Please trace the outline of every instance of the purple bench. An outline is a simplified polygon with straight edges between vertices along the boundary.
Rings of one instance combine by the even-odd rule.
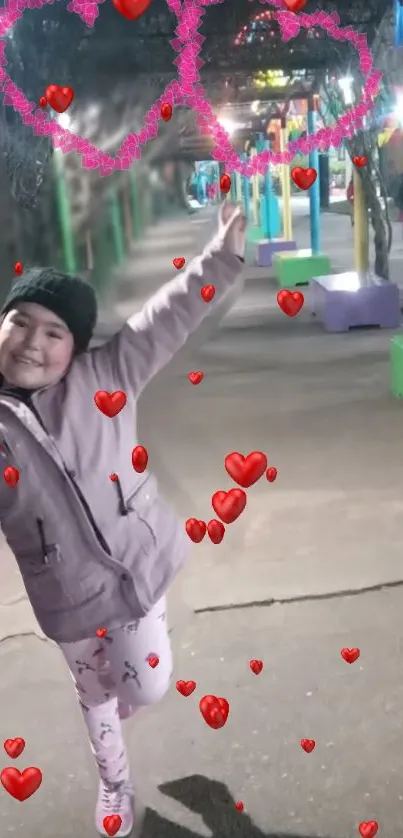
[[[271,267],[273,258],[276,253],[286,251],[295,251],[297,248],[296,242],[283,239],[271,239],[273,240],[265,239],[267,240],[262,240],[256,243],[256,264],[260,267]]]
[[[357,272],[352,272],[312,278],[310,289],[310,299],[311,311],[321,320],[327,332],[345,332],[354,327],[366,327],[377,326],[381,328],[397,328],[400,324],[400,309],[399,290],[397,286],[391,283],[375,277],[368,278],[365,285],[361,283]]]

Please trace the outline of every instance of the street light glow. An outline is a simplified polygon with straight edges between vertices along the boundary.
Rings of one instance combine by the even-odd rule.
[[[59,124],[62,128],[67,130],[70,126],[71,122],[71,120],[70,116],[66,113],[63,113],[59,115],[57,120]]]
[[[243,127],[241,123],[237,122],[226,117],[218,117],[218,121],[220,124],[228,134],[231,137],[238,129]]]
[[[353,79],[351,76],[347,76],[340,79],[338,83],[342,91],[344,102],[346,105],[350,105],[354,102],[353,89]]]

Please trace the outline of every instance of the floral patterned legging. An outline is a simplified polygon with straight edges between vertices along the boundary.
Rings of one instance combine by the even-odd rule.
[[[172,672],[172,655],[166,617],[166,603],[163,597],[144,618],[107,633],[103,639],[96,637],[72,643],[59,643],[75,684],[76,691],[83,714],[91,745],[102,780],[113,783],[128,779],[129,773],[127,757],[121,727],[121,719],[129,717],[140,707],[156,703],[167,692]]]

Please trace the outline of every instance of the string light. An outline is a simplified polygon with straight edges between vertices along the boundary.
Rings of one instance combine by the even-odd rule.
[[[234,46],[243,46],[252,44],[256,41],[262,43],[268,37],[273,38],[277,35],[278,24],[275,18],[275,11],[267,10],[252,16],[248,24],[242,26],[235,38],[233,42]],[[324,33],[320,30],[312,28],[308,28],[307,33],[309,38],[321,39]]]

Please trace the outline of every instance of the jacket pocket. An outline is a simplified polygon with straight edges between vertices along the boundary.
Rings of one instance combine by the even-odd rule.
[[[48,554],[48,558],[45,563],[40,553],[19,553],[18,562],[26,591],[34,611],[40,623],[41,615],[62,613],[76,610],[84,607],[100,596],[105,592],[105,584],[95,582],[94,577],[90,580],[81,578],[77,576],[68,577],[64,570],[64,564],[58,552],[50,550]]]

